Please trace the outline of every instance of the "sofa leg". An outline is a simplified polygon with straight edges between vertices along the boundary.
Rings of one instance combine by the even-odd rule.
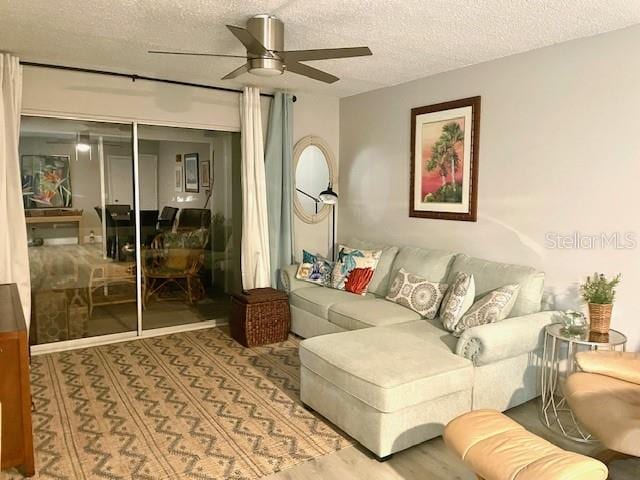
[[[387,461],[393,457],[393,454],[381,457],[377,455],[374,454],[375,457],[378,462],[382,463]]]
[[[316,411],[310,407],[310,406],[303,402],[301,402],[302,405],[304,409],[312,413]]]

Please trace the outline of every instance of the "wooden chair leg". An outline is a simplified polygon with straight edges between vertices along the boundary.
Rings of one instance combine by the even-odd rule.
[[[149,277],[147,287],[145,293],[146,299],[145,297],[144,304],[148,304],[150,299],[154,292],[155,286],[155,279]]]
[[[186,277],[187,289],[187,294],[189,303],[192,304],[194,303],[192,287],[191,278],[192,277],[188,276]]]

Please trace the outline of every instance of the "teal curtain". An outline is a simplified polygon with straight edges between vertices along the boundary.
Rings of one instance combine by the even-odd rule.
[[[276,92],[270,106],[267,135],[265,149],[265,174],[266,178],[271,274],[271,284],[273,288],[279,288],[279,273],[281,269],[291,264],[293,260],[293,213],[292,209],[293,181],[292,162],[293,140],[293,95]]]

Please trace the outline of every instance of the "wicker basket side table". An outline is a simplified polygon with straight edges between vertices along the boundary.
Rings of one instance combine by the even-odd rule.
[[[230,328],[232,337],[246,348],[285,341],[288,337],[291,322],[288,298],[286,293],[270,288],[259,288],[232,295],[231,302]]]

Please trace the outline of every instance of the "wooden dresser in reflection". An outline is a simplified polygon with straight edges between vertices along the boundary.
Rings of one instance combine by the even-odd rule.
[[[2,470],[17,466],[25,476],[34,476],[34,460],[29,369],[29,351],[27,329],[16,284],[1,284],[0,289],[0,403],[2,407],[1,426],[2,430],[0,456],[0,463]]]

